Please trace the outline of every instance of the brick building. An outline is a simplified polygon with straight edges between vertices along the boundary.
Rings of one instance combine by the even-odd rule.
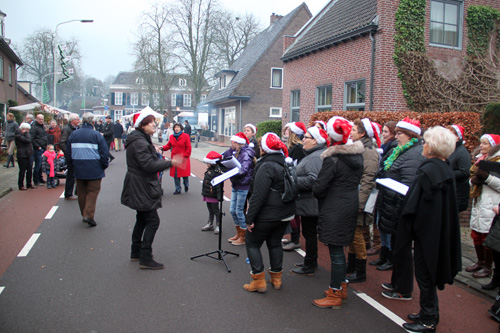
[[[312,16],[306,4],[303,3],[284,17],[273,14],[270,21],[270,26],[256,36],[230,68],[219,71],[216,75],[218,83],[210,93],[207,99],[209,114],[209,128],[216,133],[220,140],[228,140],[234,134],[242,130],[242,126],[249,122],[254,124],[266,120],[281,119],[282,115],[283,64],[280,58],[283,53],[283,35],[294,35]]]
[[[400,1],[388,0],[332,0],[306,25],[293,37],[284,37],[284,53],[281,59],[284,63],[283,102],[283,122],[298,121],[308,122],[312,114],[319,111],[342,110],[402,111],[408,111],[401,84],[397,76],[398,71],[393,61],[395,25],[395,14]],[[462,62],[466,53],[467,30],[465,15],[470,5],[487,5],[500,9],[500,0],[427,0],[425,26],[425,44],[427,55],[433,60],[438,73],[449,79],[457,78],[461,74]]]

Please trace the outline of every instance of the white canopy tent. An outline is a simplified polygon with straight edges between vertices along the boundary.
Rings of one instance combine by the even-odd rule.
[[[69,114],[70,112],[62,109],[56,108],[52,106],[42,103],[38,102],[34,102],[34,103],[27,104],[14,107],[10,107],[9,110],[24,112],[37,111],[46,113],[59,114],[59,113],[64,114]]]

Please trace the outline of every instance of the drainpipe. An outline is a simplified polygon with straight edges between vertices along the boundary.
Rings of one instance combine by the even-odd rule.
[[[242,128],[242,117],[241,119],[242,113],[242,101],[240,98],[240,103],[239,118],[239,128],[238,132],[240,132]]]
[[[374,75],[375,55],[375,44],[374,31],[370,31],[371,49],[371,61],[370,82],[370,102],[369,111],[373,111],[373,105],[374,85]]]

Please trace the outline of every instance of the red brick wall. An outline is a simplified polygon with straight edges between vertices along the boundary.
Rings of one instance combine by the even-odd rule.
[[[9,99],[10,100],[16,101],[17,97],[16,93],[17,89],[17,75],[16,64],[2,51],[0,51],[0,54],[3,58],[3,78],[0,79],[0,103],[4,103],[7,104]],[[9,84],[9,63],[12,67],[12,84]]]

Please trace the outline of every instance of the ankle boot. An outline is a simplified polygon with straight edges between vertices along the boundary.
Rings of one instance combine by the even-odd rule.
[[[213,221],[209,220],[205,226],[200,230],[204,231],[209,231],[213,230]]]
[[[232,242],[231,244],[234,245],[238,246],[241,245],[245,245],[245,239],[246,229],[244,229],[240,228],[239,233],[239,238]]]
[[[389,250],[387,255],[387,259],[385,263],[377,267],[377,270],[385,271],[394,269],[393,268],[392,258],[393,256],[392,251]]]
[[[478,261],[473,265],[466,268],[465,270],[468,272],[475,272],[481,270],[485,263],[485,258],[484,254],[485,254],[483,245],[475,245],[475,249]]]
[[[373,266],[378,266],[382,265],[386,263],[389,250],[387,247],[383,246],[380,249],[380,255],[378,259],[370,262],[369,264]]]
[[[258,291],[259,293],[263,293],[267,291],[267,288],[265,278],[265,272],[260,272],[262,273],[255,274],[251,273],[252,279],[251,283],[250,284],[246,284],[243,286],[245,290],[251,292]]]
[[[492,253],[491,249],[487,248],[488,247],[483,247],[484,249],[484,265],[482,269],[476,272],[471,275],[475,278],[479,278],[488,277],[491,275],[492,271],[492,266],[493,260]]]
[[[228,239],[228,242],[231,243],[239,238],[239,232],[240,228],[239,226],[235,226],[236,230],[236,235]]]
[[[273,272],[269,270],[269,273],[271,277],[270,282],[273,285],[274,289],[278,289],[277,290],[281,289],[282,281],[282,271],[278,272]]]
[[[348,256],[346,270],[346,274],[351,274],[355,271],[356,267],[356,257],[355,253],[352,253],[348,252]]]
[[[321,308],[326,308],[341,309],[342,301],[342,290],[334,290],[331,286],[328,290],[326,297],[322,299],[317,299],[313,301],[313,305],[314,305]]]
[[[341,282],[341,291],[342,289],[341,295],[342,301],[343,303],[347,303],[348,299],[348,282]],[[328,289],[324,291],[325,298],[328,294],[329,290]]]
[[[356,269],[354,273],[346,277],[350,283],[366,282],[366,259],[356,259]]]

